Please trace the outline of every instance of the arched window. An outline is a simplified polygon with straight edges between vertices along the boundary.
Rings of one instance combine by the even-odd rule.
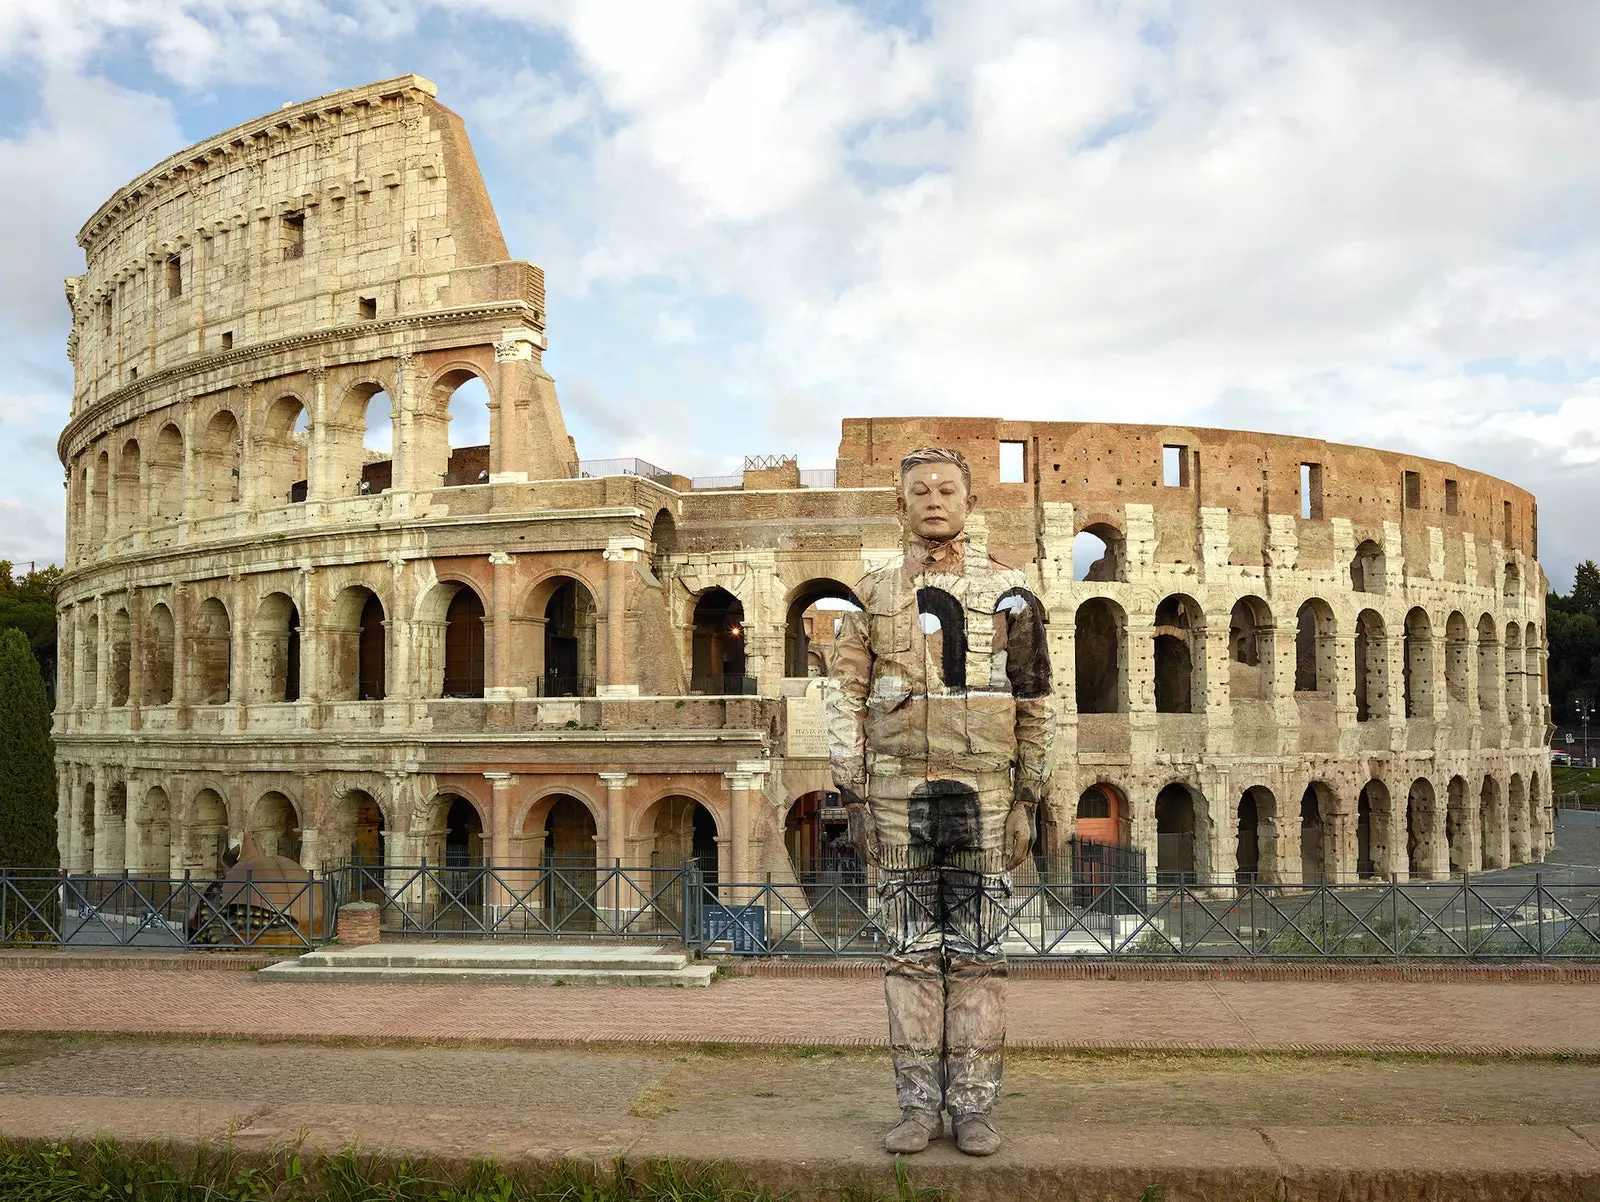
[[[301,667],[299,617],[296,605],[286,593],[274,592],[263,599],[258,608],[251,636],[250,669],[250,692],[252,700],[258,702],[299,701]]]
[[[150,466],[151,523],[176,521],[184,516],[184,449],[183,436],[175,424],[169,423],[164,425],[158,433]]]
[[[93,473],[88,486],[88,527],[89,541],[97,554],[107,535],[110,494],[110,462],[108,452],[102,449],[94,463]]]
[[[1403,688],[1405,717],[1410,718],[1430,717],[1433,712],[1433,643],[1430,620],[1425,610],[1414,606],[1406,616],[1403,640],[1404,675]]]
[[[1364,610],[1357,616],[1354,649],[1355,696],[1358,722],[1382,720],[1388,717],[1387,694],[1387,655],[1384,626],[1381,616],[1371,610]]]
[[[1126,579],[1125,569],[1126,565],[1125,539],[1121,531],[1107,523],[1093,523],[1075,535],[1072,545],[1073,579],[1081,581],[1120,581]]]
[[[140,702],[148,706],[161,706],[170,704],[173,700],[174,678],[175,629],[171,610],[163,603],[155,603],[148,612],[147,632],[143,649],[143,660],[141,676],[143,696]]]
[[[806,583],[795,592],[788,608],[785,629],[785,675],[789,677],[820,677],[830,675],[833,643],[843,614],[850,611],[860,611],[862,607],[851,590],[836,580],[818,579]]]
[[[1332,693],[1337,679],[1337,652],[1335,619],[1331,607],[1320,598],[1311,598],[1302,604],[1297,612],[1295,692],[1311,692]]]
[[[110,635],[108,656],[110,704],[114,706],[126,706],[129,701],[131,656],[130,621],[127,609],[119,607],[113,613],[109,621]]]
[[[448,425],[445,461],[438,469],[443,487],[488,483],[491,467],[491,418],[489,393],[483,379],[463,370],[445,374],[435,387],[436,403],[442,403]],[[423,476],[423,484],[431,486],[434,482],[432,474]]]
[[[142,523],[142,502],[143,468],[139,443],[130,438],[121,448],[116,476],[116,491],[114,505],[116,516],[116,526],[119,533],[126,533],[137,529]]]
[[[226,512],[242,499],[242,443],[239,424],[232,411],[224,409],[214,414],[207,423],[199,459],[199,486],[197,490],[205,517]]]
[[[226,608],[220,599],[212,597],[203,601],[197,609],[189,653],[193,685],[189,692],[193,703],[203,705],[227,703],[231,698],[231,624]]]
[[[97,708],[100,704],[98,689],[99,677],[100,623],[98,615],[91,613],[85,626],[80,652],[82,668],[82,680],[79,708]]]
[[[330,695],[332,700],[382,700],[386,694],[386,656],[387,646],[385,610],[377,595],[363,586],[352,586],[344,589],[337,597],[333,609]]]
[[[444,664],[442,695],[448,697],[483,697],[485,684],[485,610],[481,599],[473,589],[464,585],[457,589],[449,604],[445,617]]]
[[[1466,707],[1468,703],[1469,664],[1471,651],[1467,624],[1464,615],[1458,611],[1452,611],[1447,619],[1445,664],[1447,704],[1451,707]]]
[[[1273,639],[1274,627],[1271,611],[1264,599],[1248,595],[1235,603],[1230,616],[1229,643],[1230,662],[1229,687],[1230,698],[1234,700],[1271,700],[1273,685]]]
[[[1503,598],[1506,606],[1513,607],[1520,603],[1522,592],[1522,582],[1520,569],[1514,561],[1508,561],[1505,566],[1503,576]]]
[[[1513,725],[1522,725],[1526,716],[1523,702],[1525,694],[1522,681],[1524,665],[1521,628],[1517,622],[1508,623],[1505,631],[1504,672],[1505,710]]]
[[[1157,608],[1154,626],[1154,670],[1155,708],[1158,713],[1191,713],[1204,710],[1203,643],[1203,619],[1198,605],[1193,599],[1183,595],[1173,595],[1164,599]]]
[[[1350,573],[1353,591],[1380,594],[1386,590],[1386,568],[1384,551],[1378,543],[1369,539],[1361,542],[1357,547],[1351,563]]]
[[[274,402],[268,411],[259,446],[255,453],[259,484],[260,502],[265,508],[304,501],[307,497],[309,454],[309,415],[299,399],[291,395],[285,395]]]
[[[1075,684],[1076,708],[1079,713],[1114,713],[1128,711],[1126,628],[1126,618],[1121,608],[1107,598],[1090,598],[1079,606],[1075,615]]]
[[[666,558],[678,550],[678,536],[675,521],[670,511],[666,508],[661,508],[653,520],[650,535],[652,572],[660,582],[666,583]]]
[[[536,623],[542,630],[539,661],[543,666],[538,682],[541,696],[591,696],[595,693],[597,630],[595,602],[588,589],[577,580],[558,576],[533,593],[532,607],[542,621]]]
[[[1538,626],[1530,621],[1525,627],[1523,648],[1524,660],[1525,708],[1531,719],[1537,726],[1543,717],[1543,701],[1541,653]]]
[[[1498,710],[1500,691],[1502,686],[1498,641],[1495,622],[1491,614],[1485,613],[1480,618],[1477,628],[1477,664],[1478,668],[1477,691],[1478,708],[1487,716]]]
[[[284,793],[270,790],[257,799],[250,810],[246,829],[259,852],[264,855],[279,856],[300,862],[302,825],[297,807]]]
[[[1390,852],[1392,835],[1392,818],[1390,794],[1386,786],[1379,780],[1372,779],[1359,791],[1357,809],[1357,873],[1360,878],[1386,877],[1391,870]]]
[[[699,597],[694,610],[693,627],[691,692],[722,695],[754,693],[753,683],[746,679],[744,616],[742,602],[722,588],[711,588]]]

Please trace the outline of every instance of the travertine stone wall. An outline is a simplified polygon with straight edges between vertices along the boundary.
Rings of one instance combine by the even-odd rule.
[[[117,192],[82,230],[86,272],[68,283],[77,392],[59,450],[68,472],[68,570],[60,595],[61,677],[57,717],[62,861],[75,871],[208,872],[243,835],[318,867],[381,854],[388,865],[463,856],[526,864],[549,854],[645,866],[697,855],[727,880],[786,875],[828,782],[826,761],[807,737],[806,614],[894,554],[900,539],[893,485],[899,455],[928,441],[962,446],[975,468],[974,545],[1027,570],[1048,608],[1062,726],[1049,838],[1071,834],[1085,791],[1101,788],[1113,811],[1093,833],[1145,849],[1151,870],[1208,881],[1470,872],[1540,858],[1549,843],[1543,597],[1533,497],[1501,481],[1434,461],[1274,435],[1095,424],[927,418],[846,421],[834,488],[801,488],[792,466],[750,473],[743,489],[695,491],[683,477],[581,476],[543,358],[545,286],[539,268],[509,259],[461,123],[419,78],[405,77],[292,106],[191,147]],[[489,446],[450,446],[451,396],[476,377],[490,396]],[[379,391],[390,398],[392,453],[364,449],[367,407]],[[1089,530],[1110,550],[1087,575],[1073,570],[1073,538]]]

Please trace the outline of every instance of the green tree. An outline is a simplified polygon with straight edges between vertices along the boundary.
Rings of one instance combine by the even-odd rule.
[[[54,565],[31,570],[19,579],[14,577],[12,561],[0,560],[0,629],[16,629],[24,634],[46,679],[53,682],[56,652],[56,612],[54,594],[62,570]]]
[[[56,792],[53,745],[50,735],[51,717],[42,677],[27,637],[17,629],[0,631],[0,866],[55,867],[57,863],[56,828]]]
[[[1576,567],[1573,589],[1564,602],[1569,612],[1584,613],[1600,620],[1600,567],[1592,560],[1587,560]]]

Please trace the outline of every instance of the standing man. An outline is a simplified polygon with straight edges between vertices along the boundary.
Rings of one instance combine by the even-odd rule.
[[[1047,789],[1054,724],[1043,606],[1025,587],[1024,574],[968,550],[964,522],[975,501],[966,459],[955,449],[930,447],[911,452],[900,464],[899,510],[907,533],[903,558],[865,577],[858,591],[865,611],[846,614],[835,644],[834,687],[829,690],[829,737],[833,779],[849,814],[851,835],[865,860],[879,869],[882,916],[890,938],[886,991],[900,1121],[885,1137],[887,1151],[915,1153],[943,1132],[941,1110],[949,1112],[961,1152],[991,1155],[1001,1143],[990,1116],[1001,1081],[1006,965],[1002,948],[1013,870],[1030,854],[1037,804]]]

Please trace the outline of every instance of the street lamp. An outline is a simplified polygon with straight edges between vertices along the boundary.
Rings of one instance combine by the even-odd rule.
[[[1595,704],[1593,699],[1586,697],[1579,697],[1574,699],[1572,704],[1583,730],[1583,752],[1585,767],[1593,767],[1589,754],[1589,740],[1588,731],[1590,719],[1594,712]]]

